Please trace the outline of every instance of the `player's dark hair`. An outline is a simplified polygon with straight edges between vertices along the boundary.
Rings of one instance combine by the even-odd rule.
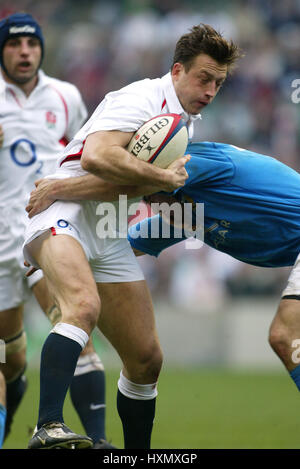
[[[237,59],[243,56],[241,49],[231,40],[227,41],[222,35],[209,25],[205,24],[200,24],[192,28],[190,32],[181,36],[176,45],[173,60],[172,67],[176,62],[183,64],[186,72],[188,72],[192,65],[195,58],[200,54],[204,54],[208,55],[221,65],[228,65],[228,70],[232,70],[233,67]]]

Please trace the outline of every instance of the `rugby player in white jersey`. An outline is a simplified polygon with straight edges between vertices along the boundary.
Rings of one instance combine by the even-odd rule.
[[[0,338],[6,342],[6,362],[0,365],[2,371],[6,379],[7,401],[6,437],[9,433],[13,415],[21,400],[26,388],[26,379],[24,373],[26,362],[26,341],[23,323],[23,305],[32,288],[40,305],[54,324],[60,314],[47,290],[41,271],[36,273],[30,282],[25,281],[22,248],[25,226],[27,222],[24,210],[30,192],[34,187],[34,180],[55,170],[57,156],[86,120],[87,112],[79,92],[74,85],[48,76],[40,69],[44,51],[44,40],[40,26],[31,15],[16,13],[0,21],[0,62],[1,66],[0,81],[1,88],[0,99],[0,206],[1,218],[0,241]],[[90,341],[79,359],[70,390],[71,398],[88,435],[93,439],[96,448],[111,447],[105,440],[105,386],[103,366]]]
[[[162,354],[157,336],[151,299],[140,268],[126,238],[97,231],[96,202],[82,201],[57,201],[46,210],[32,218],[28,227],[24,247],[24,258],[36,268],[42,268],[62,313],[62,318],[46,339],[42,350],[40,402],[37,429],[29,443],[29,448],[51,447],[72,444],[83,447],[88,445],[88,440],[84,441],[65,426],[62,415],[63,405],[79,354],[96,324],[116,349],[123,363],[123,367],[118,384],[118,411],[123,425],[125,448],[149,448],[154,417],[158,378],[162,362]],[[164,112],[181,114],[186,121],[192,138],[194,120],[199,119],[201,109],[212,101],[239,54],[238,48],[206,24],[195,27],[177,42],[171,72],[161,78],[136,82],[118,91],[108,94],[85,125],[66,148],[59,162],[59,169],[53,178],[66,178],[91,173],[100,179],[129,186],[138,185],[137,196],[149,191],[170,190],[183,185],[187,177],[184,166],[189,157],[181,158],[164,171],[135,158],[125,150],[133,134],[145,121]]]

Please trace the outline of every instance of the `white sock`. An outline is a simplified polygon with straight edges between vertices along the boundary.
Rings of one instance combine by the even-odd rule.
[[[118,387],[120,392],[127,397],[132,399],[141,400],[149,400],[155,398],[158,394],[157,387],[157,383],[147,384],[137,384],[132,382],[125,377],[121,370],[120,377],[118,383]]]
[[[98,371],[96,370],[104,371],[104,367],[102,362],[101,360],[95,352],[94,352],[79,357],[76,368],[74,374],[74,376],[78,376],[93,371]]]
[[[65,323],[60,322],[55,325],[51,331],[51,333],[55,333],[69,338],[75,341],[84,349],[89,339],[89,337],[87,333],[82,329],[76,326],[66,323]]]

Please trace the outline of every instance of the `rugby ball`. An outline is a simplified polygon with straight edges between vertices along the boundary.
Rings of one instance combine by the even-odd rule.
[[[138,158],[144,161],[155,165],[161,168],[165,169],[175,160],[183,156],[186,150],[188,142],[188,132],[186,124],[179,114],[161,114],[151,119],[141,126],[139,130],[133,136],[127,148],[128,151]]]

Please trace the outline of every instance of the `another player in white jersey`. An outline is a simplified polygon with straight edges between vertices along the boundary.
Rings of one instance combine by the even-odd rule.
[[[59,311],[47,289],[40,270],[30,279],[25,280],[22,249],[27,218],[25,208],[30,191],[34,188],[34,181],[42,176],[53,172],[56,166],[57,156],[86,120],[87,112],[78,89],[72,84],[47,76],[40,68],[44,51],[44,40],[40,26],[30,15],[17,13],[0,21],[0,130],[0,211],[1,215],[0,238],[0,338],[6,342],[6,363],[0,365],[6,379],[7,401],[6,437],[9,432],[13,415],[21,400],[26,388],[26,379],[24,373],[26,362],[26,338],[23,323],[23,304],[33,290],[40,305],[55,324]],[[104,417],[105,415],[104,392],[105,387],[103,366],[90,341],[79,359],[70,390],[74,405],[89,436],[102,448],[105,443]]]
[[[123,363],[123,367],[118,384],[118,411],[123,425],[125,448],[149,448],[154,417],[158,378],[162,362],[162,355],[156,331],[152,303],[142,272],[125,237],[109,236],[98,229],[97,202],[78,201],[78,191],[73,201],[57,201],[46,210],[32,218],[27,230],[24,248],[25,259],[43,271],[60,307],[63,319],[54,328],[44,343],[41,359],[41,382],[39,415],[37,429],[29,443],[29,448],[55,447],[70,444],[87,445],[65,426],[62,415],[64,400],[79,354],[96,324],[116,349]],[[91,172],[97,178],[129,186],[138,185],[137,195],[142,195],[146,191],[169,190],[183,185],[187,177],[184,166],[188,158],[183,157],[164,170],[139,160],[125,150],[134,132],[149,119],[164,112],[181,114],[185,119],[192,137],[193,121],[200,118],[200,111],[213,100],[232,65],[239,55],[238,48],[208,25],[193,27],[191,32],[181,37],[177,43],[171,72],[160,79],[146,79],[107,95],[86,124],[67,147],[59,162],[59,169],[53,178],[67,178]],[[103,207],[99,203],[98,214]]]

